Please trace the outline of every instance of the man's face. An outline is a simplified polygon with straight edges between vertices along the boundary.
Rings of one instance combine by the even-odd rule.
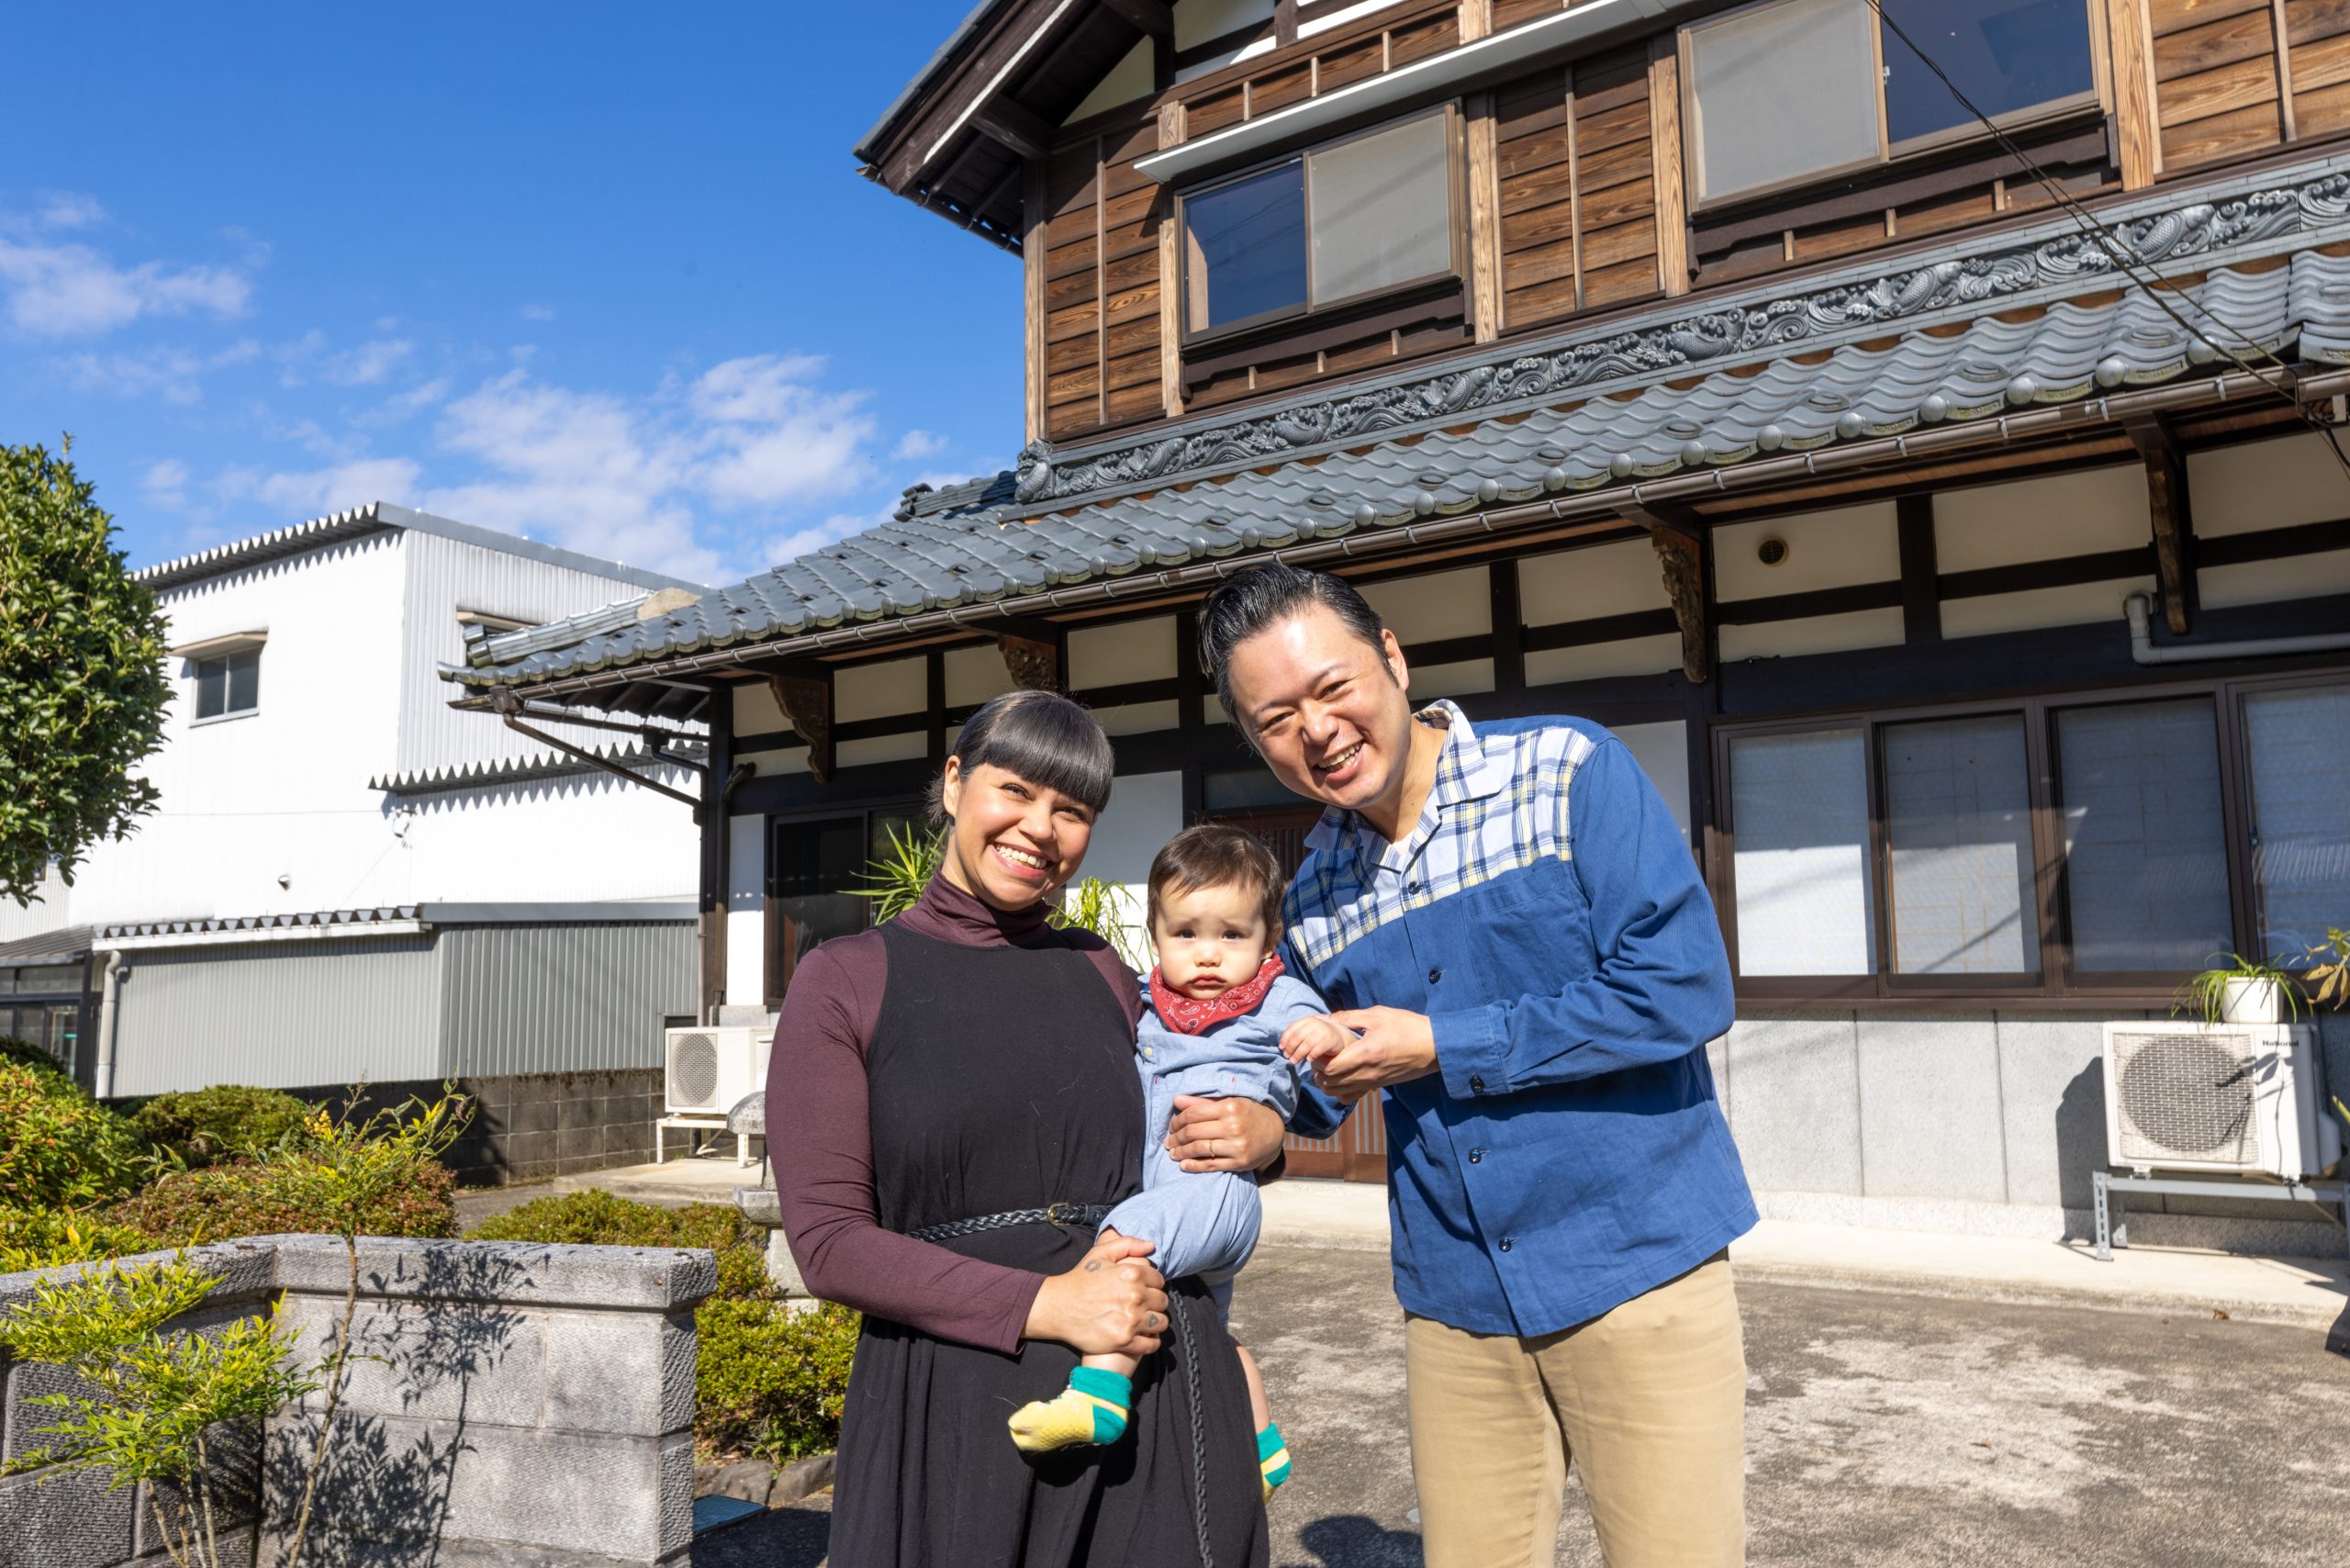
[[[1379,647],[1360,639],[1329,608],[1310,604],[1237,644],[1229,655],[1228,669],[1237,718],[1275,774],[1292,792],[1358,812],[1403,791],[1409,750],[1408,671],[1393,633],[1382,632]]]

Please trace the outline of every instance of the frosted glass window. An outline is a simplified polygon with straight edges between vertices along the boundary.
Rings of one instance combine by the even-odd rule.
[[[2095,91],[2095,74],[2087,0],[1881,0],[1884,14],[1931,57],[1977,110],[1995,118]],[[1882,36],[1887,133],[1894,143],[1977,123],[1926,63],[1889,27]]]
[[[1895,971],[1905,974],[1964,975],[2030,973],[2038,969],[2037,915],[2032,891],[2031,824],[2023,727],[2019,716],[2007,715],[1889,726],[1883,731]]]
[[[2323,939],[2327,927],[2350,925],[2350,685],[2255,693],[2244,701],[2253,809],[2254,874],[2260,899],[2261,954],[2297,956]]]
[[[1736,738],[1729,747],[1734,843],[1735,915],[1740,972],[1748,976],[1862,975],[1875,971],[1866,756],[1863,734],[1857,728]]]
[[[1793,0],[1787,4],[1744,13],[1688,31],[1697,123],[1697,174],[1700,200],[1717,199],[1876,158],[1881,145],[1873,13],[1863,0]]]
[[[2056,724],[2074,969],[2081,972],[2192,970],[2232,946],[2221,786],[2213,706],[2201,699],[2061,711]]]
[[[1425,117],[1315,152],[1308,158],[1312,221],[1313,296],[1317,306],[1452,271],[1449,122],[1443,115]]]

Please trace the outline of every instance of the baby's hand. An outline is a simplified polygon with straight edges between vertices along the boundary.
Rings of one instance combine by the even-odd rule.
[[[1355,1035],[1325,1014],[1314,1014],[1297,1019],[1285,1029],[1280,1042],[1280,1050],[1293,1065],[1311,1070],[1328,1061],[1358,1038]]]

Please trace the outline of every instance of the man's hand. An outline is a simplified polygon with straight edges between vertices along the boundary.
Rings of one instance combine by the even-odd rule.
[[[1329,1022],[1360,1036],[1327,1058],[1315,1061],[1315,1080],[1324,1091],[1348,1104],[1385,1086],[1430,1075],[1438,1070],[1431,1022],[1427,1015],[1390,1007],[1335,1011],[1326,1016]]]
[[[1286,1127],[1280,1114],[1259,1102],[1244,1098],[1214,1098],[1177,1095],[1165,1145],[1185,1171],[1251,1171],[1270,1164],[1281,1151]]]

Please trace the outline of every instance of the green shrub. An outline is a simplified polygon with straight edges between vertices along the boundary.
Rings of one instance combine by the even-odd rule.
[[[170,1173],[106,1212],[107,1221],[138,1232],[157,1248],[274,1233],[341,1234],[340,1223],[317,1201],[315,1174],[305,1160],[238,1159],[207,1167]],[[453,1174],[436,1161],[425,1159],[407,1165],[383,1182],[359,1210],[357,1233],[364,1236],[431,1238],[456,1235]]]
[[[9,1062],[0,1062],[0,1205],[37,1208],[79,1208],[111,1200],[130,1190],[149,1166],[145,1149],[125,1119],[95,1102],[63,1076]]]
[[[60,1083],[71,1082],[70,1075],[64,1065],[44,1047],[20,1038],[0,1036],[0,1062],[28,1068]]]
[[[713,1298],[698,1312],[697,1436],[699,1445],[716,1454],[744,1453],[779,1462],[834,1448],[859,1327],[858,1314],[831,1303],[795,1314],[782,1302]]]
[[[170,1092],[141,1103],[131,1115],[133,1128],[151,1144],[172,1151],[191,1168],[274,1148],[301,1128],[310,1108],[303,1102],[280,1091],[225,1084],[189,1092]]]
[[[144,1236],[92,1214],[52,1209],[0,1207],[0,1273],[35,1270],[136,1253],[149,1249]]]
[[[674,1208],[658,1207],[621,1198],[599,1188],[536,1199],[478,1224],[466,1232],[466,1239],[528,1241],[560,1244],[706,1249],[717,1256],[718,1296],[737,1299],[771,1299],[777,1294],[765,1271],[765,1230],[749,1224],[736,1210],[723,1205],[700,1204]]]

